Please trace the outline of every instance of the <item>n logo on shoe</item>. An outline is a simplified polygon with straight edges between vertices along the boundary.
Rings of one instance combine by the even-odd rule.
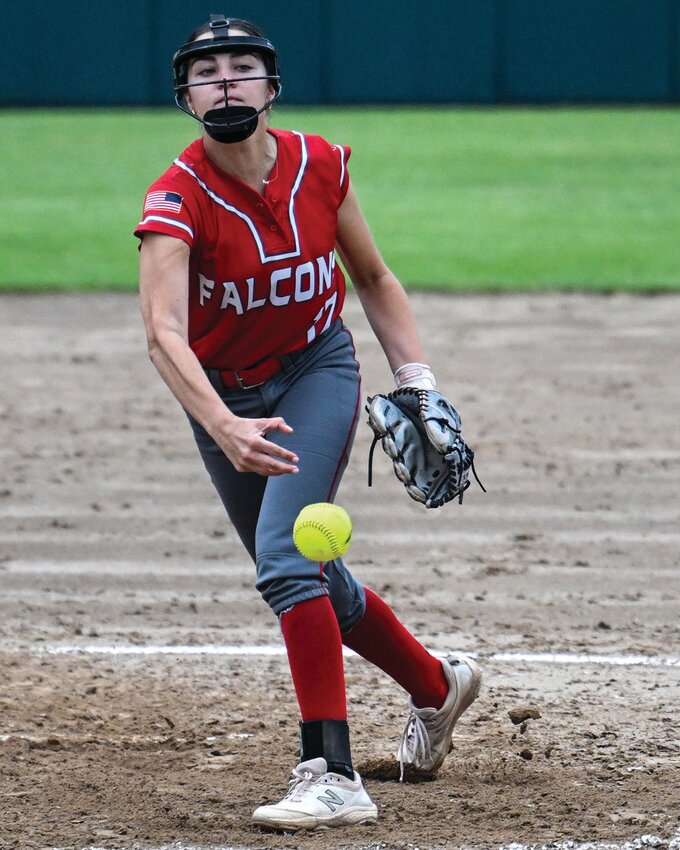
[[[325,791],[321,796],[317,796],[317,800],[325,804],[329,808],[331,812],[335,812],[337,808],[341,807],[345,801],[337,794],[330,789]]]

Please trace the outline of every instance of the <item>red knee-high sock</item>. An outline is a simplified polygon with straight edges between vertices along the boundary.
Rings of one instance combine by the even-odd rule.
[[[303,721],[326,720],[346,720],[347,716],[342,641],[336,616],[329,598],[324,595],[297,604],[280,616],[280,623],[285,643],[293,681]]]
[[[366,611],[364,616],[350,632],[343,636],[343,643],[388,674],[410,694],[416,706],[441,708],[448,693],[448,686],[440,661],[429,653],[410,633],[397,618],[387,604],[370,589],[366,588]]]

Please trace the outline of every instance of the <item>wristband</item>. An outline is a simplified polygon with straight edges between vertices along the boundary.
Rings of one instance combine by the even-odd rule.
[[[394,373],[394,378],[397,389],[405,387],[413,387],[419,389],[434,390],[436,386],[436,381],[431,369],[428,365],[419,363],[407,363],[398,368]]]

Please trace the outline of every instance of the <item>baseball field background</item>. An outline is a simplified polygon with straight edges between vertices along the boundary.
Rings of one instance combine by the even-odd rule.
[[[273,116],[274,125],[317,133],[356,149],[349,168],[363,206],[385,258],[407,286],[443,290],[518,290],[570,289],[647,291],[677,290],[680,285],[678,237],[680,225],[680,111],[673,108],[393,108],[380,107],[306,108],[280,107]],[[173,109],[110,110],[5,110],[2,114],[0,157],[3,164],[3,216],[0,225],[0,287],[16,289],[135,289],[137,257],[130,234],[140,214],[145,189],[191,140],[197,128]]]

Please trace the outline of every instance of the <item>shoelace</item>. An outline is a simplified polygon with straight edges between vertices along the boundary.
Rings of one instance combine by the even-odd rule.
[[[403,782],[405,766],[406,763],[412,763],[417,755],[421,755],[424,759],[429,759],[431,755],[431,750],[429,738],[424,721],[416,714],[412,712],[407,721],[402,738],[402,745],[399,750],[400,776],[400,782]],[[404,754],[407,749],[407,758],[405,761]]]
[[[293,799],[298,798],[313,784],[314,774],[310,771],[299,772],[296,767],[292,769],[293,777],[289,782],[289,789],[284,798],[285,799]]]

